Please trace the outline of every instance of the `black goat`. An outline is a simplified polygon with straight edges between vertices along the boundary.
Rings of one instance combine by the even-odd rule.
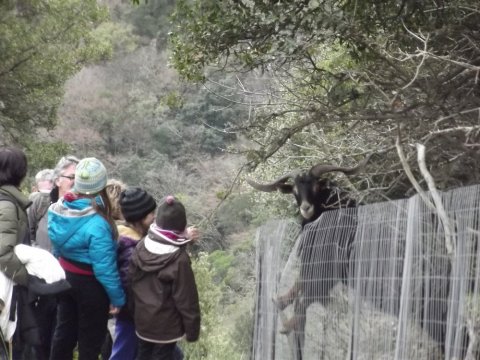
[[[283,295],[274,300],[281,311],[290,304],[294,303],[294,316],[284,323],[283,333],[294,331],[298,342],[297,357],[301,359],[301,352],[305,322],[306,310],[311,303],[318,301],[325,304],[331,290],[339,280],[334,279],[347,279],[349,251],[354,235],[354,227],[352,227],[351,235],[334,239],[328,244],[323,244],[323,250],[319,252],[311,237],[308,241],[303,238],[299,247],[298,256],[300,260],[300,274],[291,288]],[[348,193],[338,188],[334,182],[322,176],[330,172],[342,172],[347,175],[355,174],[361,171],[369,159],[367,158],[356,167],[349,168],[330,165],[318,164],[305,172],[294,172],[287,174],[268,184],[260,184],[251,180],[246,180],[250,185],[259,191],[270,192],[278,190],[283,193],[290,193],[295,196],[302,218],[302,228],[319,218],[324,211],[355,206],[355,201],[348,197]],[[316,273],[315,268],[320,263],[329,265],[322,268],[322,279],[313,279],[311,274]],[[334,247],[337,259],[326,258],[331,252]],[[339,252],[338,248],[345,249]],[[293,183],[288,182],[293,179]]]
[[[315,236],[305,236],[311,230],[307,225],[320,217],[325,211],[343,208],[356,208],[356,202],[349,197],[348,193],[338,188],[334,182],[324,177],[327,172],[342,172],[347,175],[357,174],[362,171],[369,158],[355,167],[349,168],[330,165],[317,164],[307,171],[289,173],[268,184],[261,184],[250,180],[246,180],[252,187],[260,191],[269,192],[278,191],[295,196],[302,218],[302,233],[297,255],[300,261],[300,273],[293,286],[285,293],[274,300],[280,311],[294,303],[294,313],[293,317],[284,322],[283,333],[295,332],[297,359],[301,359],[307,308],[314,302],[319,302],[324,305],[328,302],[330,293],[337,283],[341,281],[345,283],[354,270],[349,268],[349,262],[355,261],[355,255],[350,252],[355,246],[354,242],[357,218],[355,209],[344,211],[337,216],[347,216],[348,228],[338,232],[333,231],[333,236],[321,244],[315,243]],[[422,323],[420,324],[427,332],[443,349],[445,338],[445,323],[446,305],[445,294],[435,300],[431,300],[427,308],[423,310]],[[376,308],[384,311],[388,308],[382,303],[385,299],[381,298],[370,300]],[[389,311],[397,316],[399,307],[399,299],[394,299]],[[432,281],[425,285],[423,291],[427,291],[434,285]],[[401,266],[398,274],[394,274],[394,278],[401,277]],[[442,286],[447,294],[448,282]],[[442,268],[449,267],[443,263]]]
[[[334,182],[328,179],[320,178],[325,174],[331,172],[342,172],[347,175],[352,175],[361,171],[369,159],[369,157],[355,167],[349,168],[323,164],[314,165],[311,169],[306,172],[295,172],[289,173],[268,184],[261,184],[248,179],[247,182],[254,188],[260,191],[267,192],[279,191],[283,193],[289,193],[294,194],[302,217],[302,227],[309,223],[314,221],[319,218],[324,211],[346,207],[355,206],[355,204],[347,195],[347,193],[338,188]],[[294,184],[287,182],[292,179]]]

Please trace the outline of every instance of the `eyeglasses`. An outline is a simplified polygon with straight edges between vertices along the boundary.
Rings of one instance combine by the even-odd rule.
[[[72,182],[75,178],[75,176],[73,175],[68,176],[64,175],[60,175],[60,177],[66,178],[71,180]]]

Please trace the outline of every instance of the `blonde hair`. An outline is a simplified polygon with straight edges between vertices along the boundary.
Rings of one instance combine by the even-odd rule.
[[[127,185],[121,181],[114,179],[110,179],[107,183],[105,190],[107,196],[109,200],[111,209],[111,214],[114,220],[124,220],[121,210],[119,202],[120,193],[127,189]]]
[[[110,200],[105,187],[96,195],[101,197],[103,205],[104,206],[100,206],[95,199],[95,195],[92,199],[92,206],[95,210],[98,213],[107,221],[111,228],[112,236],[115,241],[118,239],[118,231],[115,222],[116,219],[114,218],[113,211]]]

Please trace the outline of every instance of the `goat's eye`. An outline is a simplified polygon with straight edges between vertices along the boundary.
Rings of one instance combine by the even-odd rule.
[[[314,184],[312,189],[314,193],[316,193],[320,191],[320,184],[318,183],[314,183]]]

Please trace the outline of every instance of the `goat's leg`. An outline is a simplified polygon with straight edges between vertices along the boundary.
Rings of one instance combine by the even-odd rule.
[[[294,284],[288,291],[288,292],[283,295],[277,297],[274,301],[279,310],[283,310],[289,305],[293,303],[298,297],[302,287],[300,279],[297,278]]]
[[[288,334],[293,331],[297,334],[303,334],[305,328],[306,320],[306,309],[307,307],[303,298],[297,298],[295,302],[294,309],[294,313],[292,317],[283,323],[283,329],[279,332],[283,334]]]
[[[293,331],[297,332],[301,330],[303,326],[304,322],[301,316],[295,314],[283,324],[283,329],[279,331],[281,332],[279,333],[287,335],[289,334]]]
[[[303,360],[303,355],[302,357],[303,352],[305,337],[306,314],[306,310],[307,306],[304,302],[304,298],[296,298],[294,306],[294,315],[288,320],[284,322],[284,328],[279,332],[286,335],[288,335],[293,332],[294,354],[294,360]]]

